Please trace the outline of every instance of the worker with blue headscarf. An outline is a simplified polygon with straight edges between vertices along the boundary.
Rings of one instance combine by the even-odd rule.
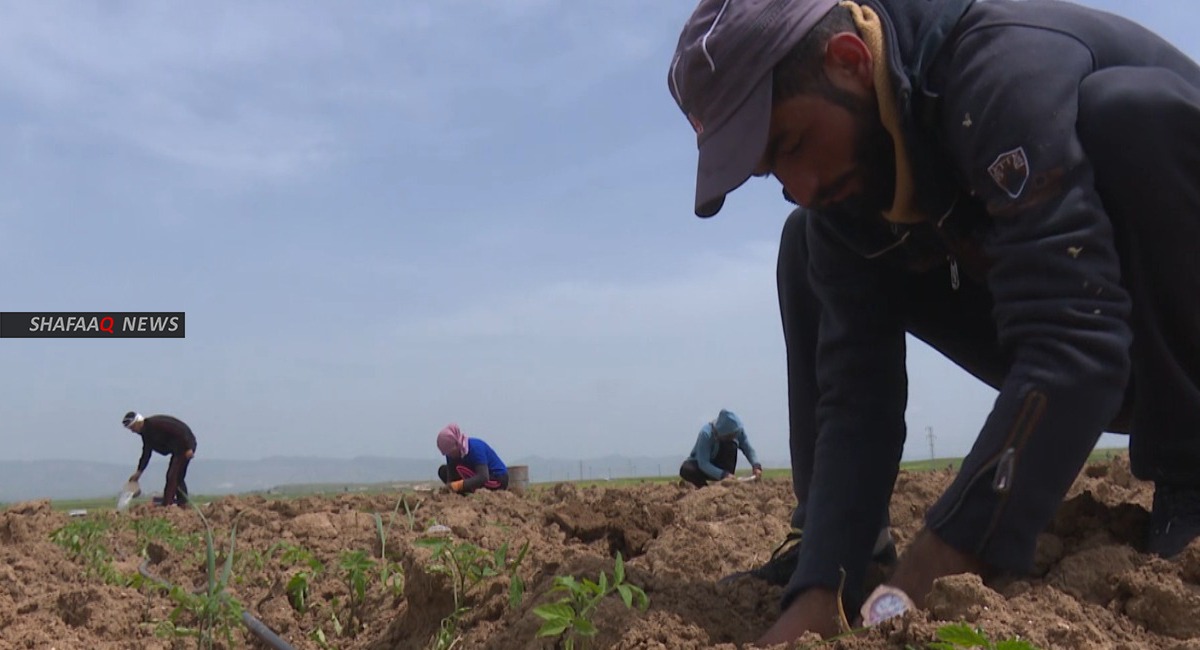
[[[731,411],[722,409],[715,420],[705,424],[700,430],[694,447],[688,459],[683,462],[680,469],[680,476],[686,481],[698,487],[704,487],[711,481],[719,481],[733,477],[736,469],[739,448],[751,464],[754,478],[761,478],[762,469],[755,451],[749,442],[741,419]]]

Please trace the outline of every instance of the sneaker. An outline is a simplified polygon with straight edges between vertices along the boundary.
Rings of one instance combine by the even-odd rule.
[[[771,558],[762,565],[748,571],[734,573],[721,579],[718,584],[725,584],[744,577],[752,577],[776,586],[787,586],[798,564],[802,531],[793,529],[785,539],[772,553]],[[888,530],[883,529],[876,544],[876,549],[871,560],[880,566],[889,567],[897,562],[896,548]]]
[[[1153,499],[1147,548],[1149,552],[1167,558],[1175,556],[1187,547],[1191,541],[1200,535],[1200,487],[1183,487],[1157,482]]]

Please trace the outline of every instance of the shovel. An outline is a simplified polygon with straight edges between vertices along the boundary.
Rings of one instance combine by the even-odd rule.
[[[128,481],[122,489],[117,499],[116,510],[121,512],[127,509],[134,498],[141,494],[140,486],[137,481]]]

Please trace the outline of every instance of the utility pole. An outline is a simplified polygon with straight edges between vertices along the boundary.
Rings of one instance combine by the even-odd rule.
[[[930,452],[930,459],[931,461],[935,460],[935,453],[934,446],[935,438],[932,426],[926,426],[926,436],[929,444]]]

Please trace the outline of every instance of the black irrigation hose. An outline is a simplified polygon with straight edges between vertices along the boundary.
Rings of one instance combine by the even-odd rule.
[[[242,621],[249,631],[262,641],[276,650],[294,650],[294,648],[258,619],[251,615],[248,610],[242,609]],[[139,573],[147,579],[171,589],[173,585],[151,573],[148,568],[148,560],[143,560],[138,567]]]

